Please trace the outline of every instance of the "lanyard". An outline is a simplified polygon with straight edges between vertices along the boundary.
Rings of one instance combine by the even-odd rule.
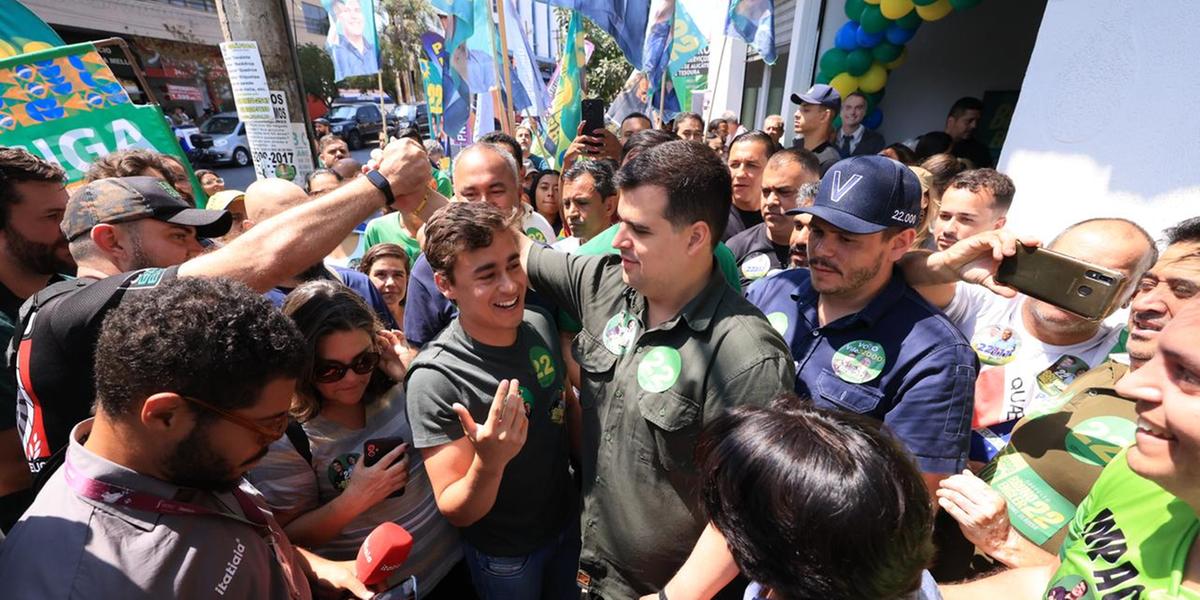
[[[267,543],[281,568],[291,597],[300,599],[301,595],[295,585],[291,560],[280,551],[280,542],[286,539],[283,533],[273,526],[264,511],[240,488],[234,488],[232,493],[245,514],[244,518],[229,512],[219,511],[193,504],[174,500],[94,479],[79,472],[68,457],[63,464],[65,479],[69,487],[79,496],[110,505],[127,507],[137,510],[169,515],[193,515],[222,517],[237,521],[255,528]]]

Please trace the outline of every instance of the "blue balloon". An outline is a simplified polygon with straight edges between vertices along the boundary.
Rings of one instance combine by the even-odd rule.
[[[885,30],[884,34],[888,42],[897,45],[906,45],[914,36],[917,29],[905,29],[894,23]]]
[[[863,120],[863,125],[869,129],[874,130],[878,128],[881,125],[883,117],[881,110],[877,107]]]
[[[835,36],[835,46],[847,52],[853,51],[858,48],[857,35],[859,28],[859,24],[854,21],[847,21],[837,32]]]
[[[873,48],[883,41],[885,36],[885,32],[872,33],[866,32],[860,25],[856,32],[856,41],[858,46],[862,48]]]

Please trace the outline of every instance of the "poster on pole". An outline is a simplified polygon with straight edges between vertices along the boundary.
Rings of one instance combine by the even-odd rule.
[[[290,120],[290,113],[285,94],[278,90],[270,90],[256,42],[250,41],[223,42],[220,47],[225,62],[238,115],[245,125],[256,176],[260,179],[276,177],[292,181],[302,181],[313,169],[312,157],[308,149],[307,134],[297,137],[298,130]]]
[[[321,0],[329,18],[330,26],[325,48],[334,63],[335,80],[340,81],[350,76],[373,75],[380,72],[374,0]]]

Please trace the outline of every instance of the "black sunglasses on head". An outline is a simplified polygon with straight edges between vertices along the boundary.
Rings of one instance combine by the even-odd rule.
[[[351,370],[360,375],[370,374],[380,362],[380,354],[372,350],[365,350],[354,358],[348,365],[337,361],[322,359],[318,359],[313,371],[314,381],[321,383],[332,383],[340,380],[346,375],[347,371]]]

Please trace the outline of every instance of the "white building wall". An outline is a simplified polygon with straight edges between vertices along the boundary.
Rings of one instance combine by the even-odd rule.
[[[1200,113],[1193,109],[1200,92],[1200,38],[1195,35],[1196,4],[1189,0],[1162,0],[1150,3],[1116,0],[1053,0],[1048,4],[999,166],[1013,177],[1018,191],[1008,220],[1016,231],[1037,234],[1047,239],[1067,225],[1089,217],[1120,216],[1134,219],[1157,237],[1163,228],[1200,213]]]

